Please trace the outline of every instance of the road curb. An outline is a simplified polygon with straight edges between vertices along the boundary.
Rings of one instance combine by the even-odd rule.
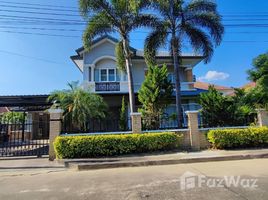
[[[136,167],[149,166],[162,165],[183,164],[197,163],[206,162],[225,161],[240,160],[251,159],[264,158],[268,158],[268,153],[261,153],[257,154],[245,154],[241,155],[221,156],[208,157],[190,158],[173,159],[159,160],[153,160],[137,161],[139,160],[131,161],[126,161],[104,162],[95,162],[93,163],[89,161],[79,162],[66,161],[65,163],[65,167],[66,167],[73,170],[82,171],[86,170],[107,169],[115,168],[130,167]]]

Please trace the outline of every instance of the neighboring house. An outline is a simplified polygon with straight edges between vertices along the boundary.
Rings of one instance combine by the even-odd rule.
[[[254,82],[250,82],[246,84],[241,87],[241,89],[245,89],[243,90],[247,91],[251,89],[256,87],[256,83]]]
[[[78,68],[83,74],[83,88],[88,89],[94,93],[100,94],[108,104],[114,115],[117,116],[121,106],[121,100],[124,95],[128,99],[128,87],[127,74],[117,68],[116,62],[115,47],[118,42],[116,39],[109,36],[104,36],[93,41],[90,51],[85,51],[84,46],[76,50],[77,55],[71,57],[72,60]],[[186,110],[194,110],[200,107],[196,104],[198,95],[206,90],[194,88],[193,68],[205,58],[199,55],[190,55],[183,54],[182,65],[180,69],[181,89],[183,109]],[[134,90],[136,98],[136,106],[141,106],[137,98],[137,94],[145,78],[148,69],[144,57],[144,52],[131,47],[133,67],[132,69],[134,84]],[[163,64],[167,64],[169,73],[169,79],[174,83],[175,83],[173,63],[171,57],[168,52],[159,52],[157,56],[157,61],[159,65]],[[175,89],[174,92],[174,104],[169,106],[167,110],[167,114],[175,113]]]
[[[194,84],[194,88],[199,89],[208,90],[209,86],[214,86],[215,89],[220,92],[224,95],[228,96],[234,94],[235,88],[231,87],[222,86],[209,83],[203,82],[195,82]]]
[[[9,110],[7,107],[6,107],[0,107],[0,115],[5,113],[10,111]]]

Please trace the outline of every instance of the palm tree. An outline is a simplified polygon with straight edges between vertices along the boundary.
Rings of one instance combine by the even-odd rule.
[[[186,4],[183,0],[152,0],[152,7],[161,14],[158,20],[153,23],[154,27],[153,30],[146,39],[145,44],[145,57],[148,64],[155,64],[155,57],[157,49],[164,45],[168,44],[170,49],[170,53],[173,59],[175,80],[176,80],[175,86],[176,92],[176,110],[178,117],[178,127],[181,127],[181,118],[182,114],[181,107],[181,95],[179,71],[179,67],[182,63],[181,54],[184,39],[187,39],[194,50],[201,53],[205,56],[205,63],[209,62],[213,54],[213,47],[218,45],[221,43],[224,31],[224,28],[221,22],[221,17],[217,11],[217,5],[210,0],[193,0]]]
[[[148,14],[142,14],[141,11],[151,4],[146,0],[80,0],[80,10],[81,14],[84,18],[88,20],[88,24],[86,29],[84,33],[83,40],[85,48],[89,51],[92,40],[97,36],[110,33],[118,33],[121,39],[117,45],[117,62],[121,69],[125,69],[127,73],[128,79],[129,97],[130,109],[131,113],[135,111],[135,101],[133,80],[132,69],[132,64],[131,57],[132,53],[130,47],[129,35],[131,31],[142,26],[148,26],[154,21],[154,17]]]
[[[89,91],[86,91],[78,87],[78,81],[73,83],[67,83],[70,89],[58,91],[53,92],[48,99],[51,102],[57,102],[64,112],[63,117],[64,121],[67,126],[72,124],[80,130],[86,130],[86,126],[89,119],[94,118],[104,118],[106,114],[107,106],[102,97],[96,94],[89,93]]]

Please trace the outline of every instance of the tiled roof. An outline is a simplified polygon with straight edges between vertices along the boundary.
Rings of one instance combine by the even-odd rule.
[[[170,52],[166,51],[157,51],[156,56],[157,57],[168,57],[170,56]],[[195,54],[189,53],[183,53],[182,56],[185,57],[202,57],[202,55]],[[144,51],[142,50],[137,50],[136,52],[136,56],[139,56],[144,57]]]
[[[250,89],[256,87],[256,83],[255,82],[252,82],[248,83],[242,86],[241,89],[246,89],[244,90]]]
[[[199,89],[208,90],[208,89],[210,85],[214,86],[216,90],[224,91],[227,90],[233,90],[233,88],[231,87],[222,86],[209,83],[203,82],[195,82],[194,85],[194,87]]]
[[[9,112],[9,109],[6,107],[0,107],[0,115],[2,113]]]

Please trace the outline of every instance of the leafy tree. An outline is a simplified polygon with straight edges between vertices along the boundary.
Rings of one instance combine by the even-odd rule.
[[[167,66],[163,65],[162,67],[154,66],[148,66],[148,72],[142,85],[139,91],[138,96],[139,101],[142,103],[142,108],[139,110],[142,114],[144,119],[143,121],[145,126],[150,129],[155,128],[159,128],[159,120],[164,110],[170,102],[171,96],[172,98],[173,87],[171,83],[168,79],[168,74]]]
[[[254,110],[250,106],[245,103],[246,93],[240,89],[236,89],[235,94],[233,97],[225,96],[219,92],[211,85],[207,93],[202,93],[199,100],[202,107],[202,111],[201,111],[203,122],[205,125],[210,127],[225,126],[249,125],[252,122],[254,122]]]
[[[52,102],[57,102],[64,112],[63,115],[64,122],[68,125],[72,124],[73,125],[80,130],[86,130],[87,124],[90,118],[104,118],[107,110],[107,106],[102,97],[96,94],[93,94],[78,87],[78,82],[73,83],[69,83],[68,85],[70,89],[59,91],[54,92],[50,95],[48,100]]]
[[[249,79],[250,80],[254,82],[256,82],[256,87],[250,90],[248,94],[248,103],[250,103],[256,107],[262,107],[267,106],[268,102],[268,53],[261,55],[254,59],[253,64],[253,68],[248,71]]]
[[[0,123],[20,123],[22,124],[26,119],[26,115],[22,112],[7,112],[0,115]]]
[[[125,101],[125,97],[123,95],[122,102],[120,112],[119,127],[119,129],[123,131],[127,130],[127,112],[126,108],[127,106]]]
[[[179,71],[179,67],[182,63],[181,55],[184,39],[187,39],[192,47],[196,52],[201,52],[205,57],[206,64],[211,58],[213,54],[213,47],[218,45],[221,43],[224,30],[223,26],[221,22],[221,17],[218,12],[216,3],[210,0],[193,0],[186,3],[182,0],[152,0],[152,7],[158,11],[159,15],[158,19],[152,24],[153,30],[147,38],[145,45],[145,55],[147,63],[155,64],[155,57],[157,49],[167,44],[171,52],[174,64],[174,68],[176,95],[176,111],[178,115],[178,126],[180,127],[182,122],[181,99],[181,91]]]
[[[130,112],[135,111],[135,101],[133,80],[132,69],[131,51],[129,43],[129,35],[131,31],[142,26],[147,26],[154,22],[154,17],[148,14],[142,14],[141,11],[149,6],[149,1],[145,0],[111,0],[113,1],[105,0],[79,0],[80,4],[80,11],[83,17],[88,20],[88,24],[83,37],[84,45],[87,50],[90,50],[91,41],[97,36],[101,35],[115,32],[119,34],[121,38],[118,44],[116,49],[117,57],[119,68],[126,70],[128,77],[129,98],[130,104]]]

